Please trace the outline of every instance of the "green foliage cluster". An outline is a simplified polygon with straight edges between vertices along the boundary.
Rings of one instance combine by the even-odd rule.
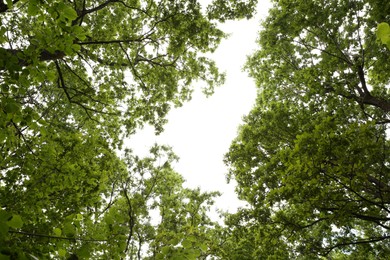
[[[389,240],[390,220],[390,143],[388,137],[390,105],[390,52],[377,42],[377,38],[384,44],[388,44],[389,29],[387,24],[377,24],[389,20],[390,4],[386,1],[367,0],[345,1],[332,0],[325,1],[277,0],[270,11],[259,37],[258,43],[260,48],[247,60],[246,69],[256,81],[259,91],[255,107],[245,118],[237,137],[233,142],[226,157],[226,162],[230,169],[229,177],[238,181],[237,194],[251,205],[226,219],[231,232],[226,248],[233,259],[387,259],[390,252]]]
[[[228,5],[218,1],[203,9],[197,0],[69,0],[7,0],[0,3],[0,259],[200,259],[216,254],[219,242],[216,238],[220,228],[218,224],[211,221],[207,215],[217,193],[205,193],[197,189],[183,188],[183,178],[170,167],[176,158],[168,147],[154,146],[149,157],[139,158],[124,147],[123,140],[145,124],[154,126],[157,133],[161,132],[166,121],[165,117],[170,109],[190,99],[196,81],[201,80],[207,83],[205,94],[211,94],[215,86],[223,83],[224,77],[205,53],[214,51],[225,35],[217,26],[217,21],[251,16],[256,1],[233,1]]]

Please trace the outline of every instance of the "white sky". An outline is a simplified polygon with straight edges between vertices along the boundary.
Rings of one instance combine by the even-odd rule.
[[[200,88],[194,92],[192,100],[181,107],[171,111],[168,116],[168,122],[163,133],[158,136],[154,136],[154,128],[146,127],[130,139],[128,145],[139,155],[146,155],[150,147],[155,143],[162,145],[165,144],[173,147],[173,151],[180,157],[180,161],[175,165],[175,170],[184,176],[186,180],[185,186],[193,188],[200,187],[204,191],[219,191],[224,194],[216,200],[216,206],[220,209],[234,212],[239,205],[244,205],[238,200],[234,190],[234,183],[227,184],[226,179],[227,169],[223,162],[223,155],[228,152],[230,144],[237,134],[238,127],[242,122],[242,117],[249,112],[253,105],[256,97],[256,88],[254,82],[242,69],[247,55],[251,54],[257,47],[255,42],[260,28],[260,20],[266,16],[270,4],[268,0],[259,0],[257,15],[254,19],[229,22],[222,25],[220,29],[232,35],[227,39],[223,41],[215,53],[211,55],[221,70],[226,72],[226,83],[222,86],[218,87],[213,95],[208,98],[201,93]]]

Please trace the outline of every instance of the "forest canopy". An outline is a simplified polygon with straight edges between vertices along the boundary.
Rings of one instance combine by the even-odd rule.
[[[327,259],[385,259],[390,253],[389,241],[390,217],[390,166],[388,129],[390,121],[389,68],[390,52],[384,45],[388,36],[385,25],[390,19],[390,4],[386,1],[336,1],[275,1],[259,35],[259,49],[247,60],[246,69],[256,81],[259,91],[255,107],[246,117],[237,137],[233,142],[226,157],[226,162],[230,169],[230,177],[238,180],[237,192],[240,198],[250,203],[249,207],[228,218],[233,234],[231,253],[244,250],[248,260],[259,256],[272,259],[315,259],[323,257]]]
[[[7,0],[0,2],[0,259],[358,259],[385,259],[390,253],[390,166],[388,128],[390,121],[390,46],[390,3],[378,0],[319,1],[275,0],[267,18],[263,21],[257,42],[259,48],[248,58],[245,69],[256,82],[258,90],[256,104],[246,117],[224,160],[229,169],[228,178],[237,180],[236,195],[250,205],[232,214],[223,214],[224,225],[210,219],[210,208],[219,193],[183,188],[184,178],[172,168],[178,158],[168,146],[152,146],[148,156],[141,158],[125,146],[123,141],[146,124],[153,125],[157,134],[162,132],[169,111],[189,100],[199,81],[206,82],[205,95],[212,94],[215,86],[224,83],[224,75],[208,57],[227,35],[218,28],[219,23],[234,19],[251,18],[256,10],[256,0],[216,0],[204,7],[196,0],[52,0]]]
[[[213,252],[214,248],[211,234],[217,230],[206,214],[217,193],[204,193],[197,189],[193,190],[183,188],[183,178],[170,166],[177,158],[168,147],[154,146],[149,157],[139,158],[123,145],[123,140],[145,124],[153,125],[157,133],[162,131],[169,110],[189,100],[198,80],[206,82],[205,94],[212,94],[214,86],[223,83],[224,76],[206,54],[214,51],[225,35],[216,24],[231,19],[250,18],[254,12],[256,1],[216,1],[203,8],[198,1],[166,0],[73,0],[69,1],[55,0],[9,0],[0,2],[0,250],[0,259],[117,259],[132,258],[175,259],[205,257]]]

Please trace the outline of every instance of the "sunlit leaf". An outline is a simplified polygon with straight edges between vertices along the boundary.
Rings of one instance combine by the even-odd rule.
[[[21,228],[23,225],[23,221],[20,215],[12,215],[12,218],[11,219],[7,221],[7,225],[12,228]]]

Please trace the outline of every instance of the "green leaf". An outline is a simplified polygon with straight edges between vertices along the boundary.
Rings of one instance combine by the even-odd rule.
[[[27,14],[31,16],[34,16],[38,14],[39,10],[39,1],[37,0],[30,0],[28,4]]]
[[[61,248],[61,249],[58,250],[58,254],[61,258],[62,257],[66,256],[67,251],[66,250]]]
[[[2,223],[0,220],[0,239],[6,237],[8,234],[9,228],[8,224],[7,226],[5,222]]]
[[[78,25],[74,26],[73,25],[72,30],[73,34],[79,39],[81,40],[85,40],[86,38],[86,34],[84,30],[81,26],[76,26]]]
[[[193,250],[192,251],[188,253],[187,258],[187,259],[194,260],[195,260],[199,257],[200,253],[199,251]]]
[[[50,81],[54,82],[56,80],[57,76],[57,74],[53,71],[48,71],[46,74],[47,79]]]
[[[72,223],[66,222],[64,225],[63,229],[63,233],[68,237],[73,237],[75,235],[76,231],[75,227]]]
[[[380,23],[377,28],[377,32],[376,32],[378,40],[380,40],[382,44],[389,45],[390,43],[390,27],[388,23],[383,23],[385,22],[381,23]]]
[[[203,252],[207,252],[208,248],[207,244],[202,244],[199,246],[200,248]]]
[[[73,44],[72,47],[73,50],[77,52],[81,50],[81,46],[78,44]]]
[[[91,257],[91,247],[94,248],[89,244],[84,244],[82,247],[77,250],[77,255],[79,258],[80,259],[90,259]]]
[[[61,236],[62,232],[63,231],[59,228],[55,228],[54,231],[53,231],[56,236]]]
[[[181,244],[183,244],[181,245],[185,248],[191,248],[192,246],[192,242],[190,240],[186,239],[184,239]]]
[[[10,99],[8,99],[6,104],[4,108],[4,110],[5,112],[10,114],[14,114],[20,111],[20,105],[18,104],[14,101]]]
[[[169,253],[170,249],[170,247],[169,246],[165,246],[161,248],[161,250],[162,254],[167,255]]]
[[[63,5],[60,7],[62,7],[60,11],[61,11],[61,15],[62,15],[66,18],[71,21],[75,20],[78,16],[77,17],[77,12],[71,7],[67,5]]]
[[[18,215],[13,215],[11,219],[7,222],[7,225],[12,228],[21,228],[23,226],[23,222],[21,217]]]
[[[6,3],[7,1],[7,6],[10,10],[11,9],[13,5],[13,1],[12,0],[7,0]]]
[[[177,245],[180,241],[180,239],[176,237],[175,237],[169,241],[169,244],[173,245]]]

